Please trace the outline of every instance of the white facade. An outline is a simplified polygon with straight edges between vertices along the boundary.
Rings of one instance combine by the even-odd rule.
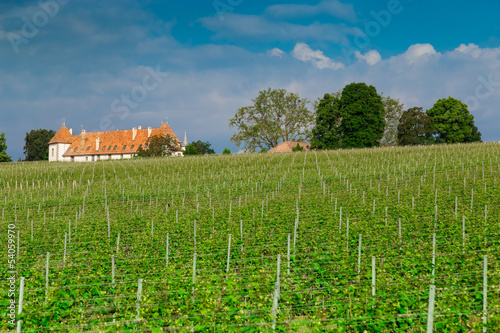
[[[70,146],[72,144],[66,143],[55,143],[49,145],[49,162],[58,161],[70,161],[72,160],[68,157],[63,157],[63,155],[67,150]]]

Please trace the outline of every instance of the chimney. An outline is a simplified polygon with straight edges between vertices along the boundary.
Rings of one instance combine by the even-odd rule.
[[[85,145],[86,135],[84,134],[86,134],[85,130],[82,130],[81,137],[81,149],[83,150]]]
[[[148,127],[148,139],[151,135],[152,131],[152,127]]]
[[[134,127],[132,130],[132,140],[135,140],[135,138],[137,134],[137,128]]]
[[[99,138],[100,137],[96,138],[96,151],[100,150],[99,149],[99,142],[100,142]]]
[[[69,128],[69,131],[72,136],[72,128]]]
[[[138,129],[141,130],[143,128],[140,126],[138,126]]]

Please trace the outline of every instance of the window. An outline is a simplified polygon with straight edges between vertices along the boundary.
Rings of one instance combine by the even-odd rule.
[[[127,146],[128,145],[124,145],[122,150],[125,150]]]
[[[111,144],[108,148],[108,151],[111,150],[111,146],[112,148]]]
[[[135,145],[132,145],[130,149],[134,149]]]
[[[142,144],[140,144],[138,148],[138,149],[142,148]]]
[[[117,147],[117,146],[116,144],[113,148],[113,151],[115,151]]]
[[[146,143],[144,147],[146,150],[148,148],[148,144]]]
[[[89,151],[91,147],[92,146],[88,146],[87,149],[87,151]]]
[[[85,160],[88,161],[88,157],[87,156]]]
[[[54,149],[52,147],[52,158],[54,155]]]
[[[74,150],[74,152],[76,152],[78,148],[77,146]]]

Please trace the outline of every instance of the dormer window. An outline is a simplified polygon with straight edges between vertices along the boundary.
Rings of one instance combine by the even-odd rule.
[[[102,150],[104,152],[106,148],[105,145]]]
[[[89,151],[91,147],[92,146],[88,146],[87,149],[87,151]]]
[[[113,148],[113,151],[115,151],[117,147],[117,146],[116,144]]]
[[[128,145],[124,145],[122,150],[125,150],[127,146]]]
[[[77,146],[74,150],[75,153],[78,149],[78,148]]]
[[[132,145],[130,149],[134,149],[135,145]]]

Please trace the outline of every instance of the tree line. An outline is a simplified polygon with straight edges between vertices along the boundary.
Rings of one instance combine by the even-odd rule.
[[[229,120],[230,127],[237,128],[231,139],[238,147],[245,147],[246,151],[269,150],[284,141],[310,141],[311,148],[322,149],[357,148],[402,145],[421,145],[442,143],[481,142],[481,134],[474,124],[474,117],[470,113],[466,104],[452,97],[440,99],[429,109],[424,112],[422,107],[412,107],[406,110],[399,100],[379,94],[374,86],[363,83],[350,83],[338,92],[325,95],[313,103],[313,112],[307,107],[309,101],[295,93],[290,93],[283,89],[270,89],[261,91],[253,101],[253,105],[239,108],[233,118]]]

